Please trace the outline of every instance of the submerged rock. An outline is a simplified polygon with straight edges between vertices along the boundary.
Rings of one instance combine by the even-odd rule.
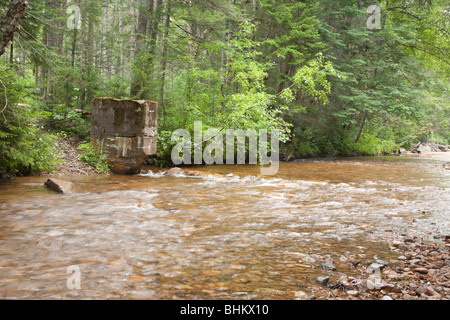
[[[180,168],[176,167],[170,169],[165,173],[168,175],[172,175],[170,176],[177,175],[185,175],[186,173],[185,171]]]

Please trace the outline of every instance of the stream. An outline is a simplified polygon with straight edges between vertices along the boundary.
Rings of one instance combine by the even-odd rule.
[[[391,156],[387,157],[306,160],[293,163],[281,163],[279,174],[269,177],[258,176],[259,166],[220,165],[195,168],[206,174],[195,177],[183,175],[165,175],[155,170],[147,174],[128,176],[111,175],[105,176],[61,177],[74,183],[78,192],[68,196],[54,193],[43,186],[48,177],[21,177],[0,185],[0,298],[7,299],[295,299],[297,291],[313,292],[320,298],[322,293],[316,288],[315,279],[330,272],[323,268],[323,264],[335,266],[334,274],[351,275],[354,271],[344,258],[354,254],[365,262],[395,259],[397,254],[389,250],[388,241],[400,233],[415,236],[427,241],[437,242],[441,236],[450,232],[450,171],[442,169],[443,161],[434,159],[409,159]],[[81,289],[68,289],[68,266],[78,266],[81,271]]]

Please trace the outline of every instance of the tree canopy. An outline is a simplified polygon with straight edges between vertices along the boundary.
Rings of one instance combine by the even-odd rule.
[[[31,2],[19,21],[14,14],[22,1],[0,0],[0,15],[2,23],[0,35],[0,88],[4,94],[0,95],[0,173],[25,173],[51,167],[51,135],[63,133],[83,140],[89,137],[89,120],[73,110],[89,111],[92,98],[100,97],[153,100],[159,102],[159,150],[156,163],[170,157],[170,133],[179,128],[193,130],[194,121],[203,121],[204,128],[279,129],[283,143],[282,152],[285,159],[322,155],[378,154],[389,153],[416,142],[428,140],[450,144],[449,115],[449,3],[443,0],[383,0],[375,3],[377,10],[371,10],[374,1],[332,0],[99,0],[52,0]]]

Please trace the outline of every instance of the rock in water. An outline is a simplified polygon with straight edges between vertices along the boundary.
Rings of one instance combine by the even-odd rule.
[[[182,175],[186,173],[181,169],[177,167],[174,168],[172,168],[167,171],[167,174],[172,176],[175,175]]]
[[[73,185],[71,182],[55,179],[48,179],[46,183],[44,185],[49,189],[56,192],[64,194],[69,194],[73,193]]]

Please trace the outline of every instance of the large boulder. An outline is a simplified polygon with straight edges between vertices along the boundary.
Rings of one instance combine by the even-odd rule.
[[[431,142],[427,143],[419,143],[414,146],[411,151],[414,153],[423,154],[427,154],[435,152],[449,152],[450,150],[448,146],[440,144],[436,144]]]
[[[431,148],[429,145],[421,144],[417,149],[417,153],[422,154],[427,154],[432,153],[432,149]]]
[[[124,174],[134,174],[139,173],[150,155],[156,154],[157,132],[157,102],[141,100],[121,100],[109,98],[99,98],[92,101],[92,120],[91,142],[101,148],[107,155],[107,161],[113,173]]]

